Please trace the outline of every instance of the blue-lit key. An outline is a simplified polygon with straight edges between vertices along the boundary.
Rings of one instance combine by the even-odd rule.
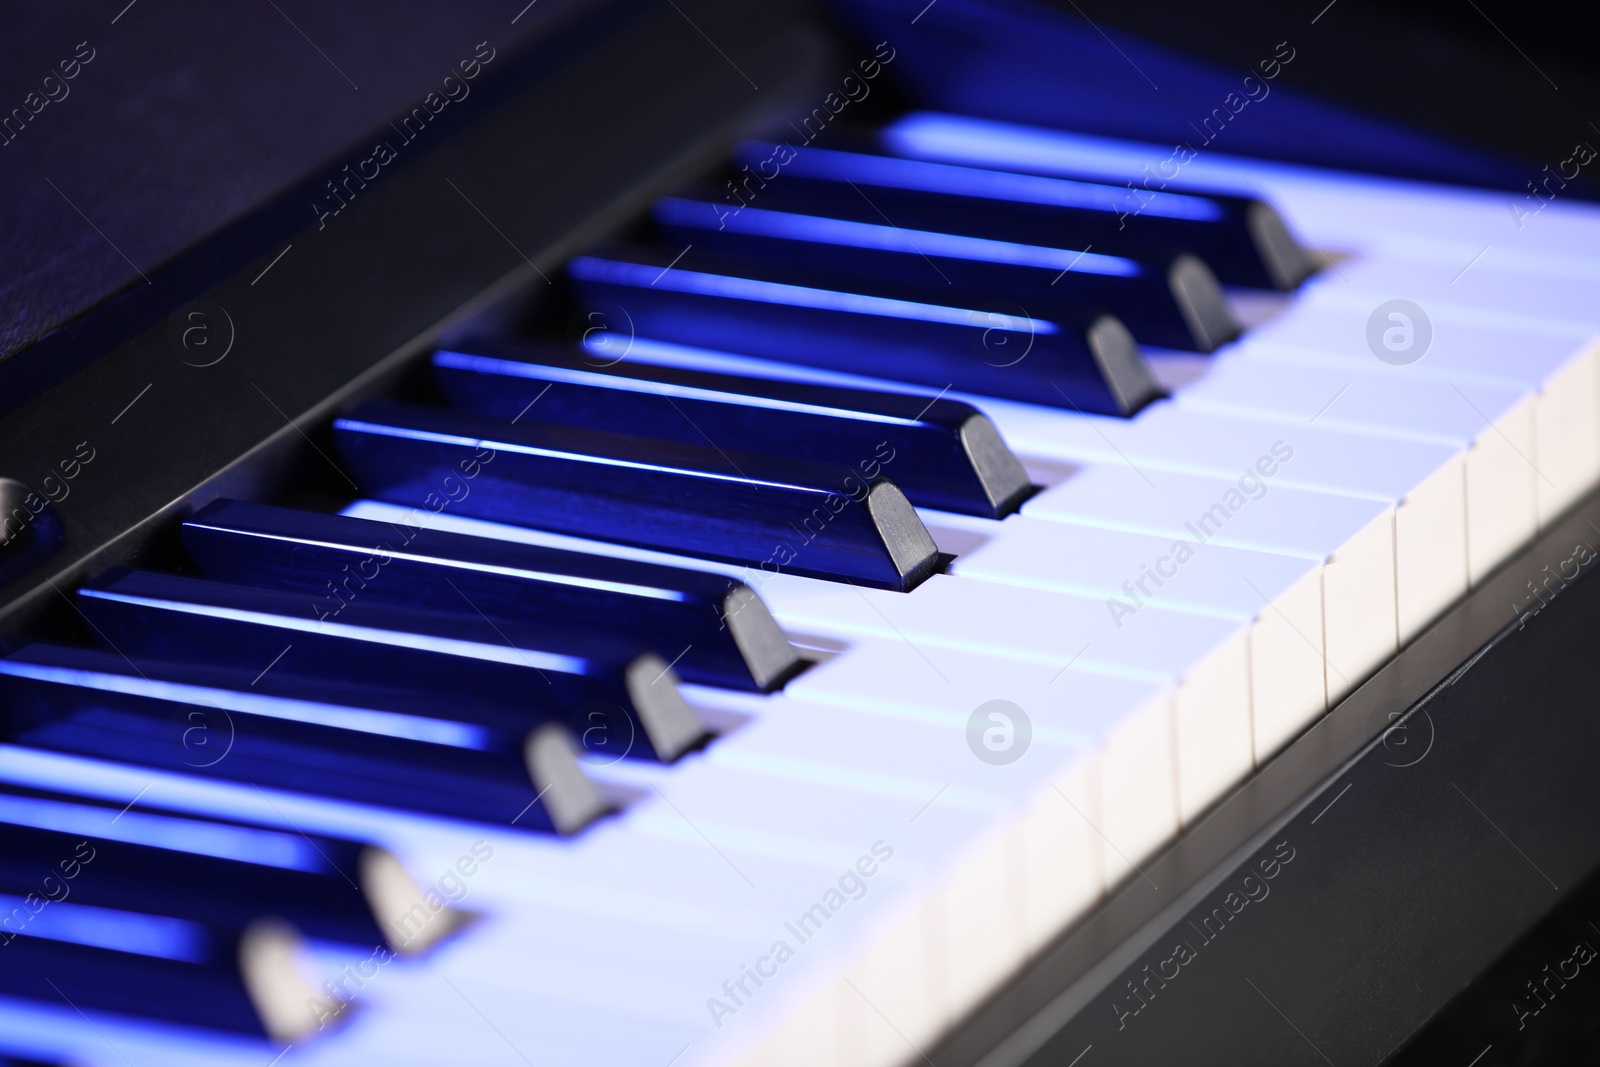
[[[151,810],[55,792],[0,785],[0,894],[25,897],[34,892],[49,901],[158,912],[176,903],[186,918],[243,926],[262,914],[273,913],[291,922],[308,935],[372,948],[380,944],[399,954],[420,953],[460,926],[460,915],[442,904],[434,906],[391,853],[361,842]]]
[[[575,833],[611,807],[579,768],[571,735],[559,724],[519,725],[480,712],[479,700],[449,700],[409,690],[322,680],[307,681],[287,672],[183,664],[95,649],[33,643],[0,659],[0,697],[6,709],[0,733],[10,743],[177,772],[548,832]],[[598,709],[584,731],[592,759],[621,759],[635,736],[630,723]]]
[[[521,415],[542,422],[641,435],[688,444],[789,456],[858,470],[862,479],[885,473],[915,506],[997,518],[1014,511],[1031,491],[1028,476],[984,414],[964,402],[704,372],[624,360],[614,363],[580,350],[544,345],[480,342],[434,353],[435,377],[453,405],[509,420]]]
[[[564,637],[481,616],[403,609],[375,602],[353,602],[335,619],[318,619],[311,596],[166,574],[120,570],[80,588],[76,603],[99,640],[129,656],[282,674],[321,682],[354,681],[428,694],[440,708],[437,714],[527,730],[540,721],[561,721],[585,730],[595,713],[615,735],[637,732],[633,755],[671,761],[704,738],[704,729],[677,691],[678,679],[664,658],[623,642],[577,633]]]
[[[521,422],[510,424],[455,412],[379,401],[366,404],[334,423],[334,441],[366,492],[389,502],[414,506],[419,519],[443,511],[746,565],[897,590],[909,589],[939,567],[940,554],[903,493],[881,473],[868,480],[857,470],[790,459],[654,441],[644,438]]]
[[[957,290],[940,302],[931,302],[890,283],[841,285],[780,263],[758,264],[687,250],[614,247],[574,258],[566,268],[582,300],[613,332],[923,385],[1110,415],[1130,415],[1159,394],[1128,328],[1110,314],[1088,314],[1073,321],[1030,316],[1016,303],[962,304]]]
[[[1311,273],[1315,265],[1310,254],[1293,238],[1282,218],[1265,202],[1250,197],[1193,190],[1174,192],[1107,184],[1078,177],[1056,177],[863,152],[747,142],[735,150],[736,161],[754,166],[768,160],[781,163],[780,175],[763,188],[740,190],[728,198],[734,208],[746,199],[758,206],[763,196],[783,186],[792,190],[809,183],[855,184],[896,226],[939,230],[1061,248],[1080,248],[1144,258],[1168,258],[1187,252],[1197,255],[1227,284],[1290,290]],[[894,152],[902,143],[891,135],[883,145]]]
[[[0,892],[0,914],[10,918],[0,935],[0,993],[74,1008],[81,1012],[105,1011],[290,1042],[308,1038],[337,1023],[346,1006],[320,989],[304,965],[309,959],[300,934],[283,920],[263,916],[244,926],[214,923],[185,916],[181,901],[150,910],[100,907],[69,899],[49,901],[40,890],[23,896]]]
[[[760,691],[774,689],[803,666],[803,661],[754,592],[741,582],[695,571],[609,559],[583,553],[509,544],[426,529],[425,520],[407,527],[226,499],[207,506],[183,523],[183,544],[206,577],[311,594],[318,618],[337,619],[348,604],[367,601],[493,618],[558,635],[580,631],[621,636],[668,658],[685,681]]]
[[[804,266],[842,285],[892,280],[933,303],[949,302],[952,292],[967,302],[1015,301],[1027,315],[1074,318],[1087,308],[1116,315],[1142,344],[1206,352],[1239,334],[1217,279],[1202,260],[1188,253],[1150,261],[1086,250],[1083,246],[1063,248],[898,225],[858,188],[841,182],[775,182],[753,203],[732,211],[715,189],[697,188],[657,201],[652,214],[671,244],[689,244],[748,259]]]

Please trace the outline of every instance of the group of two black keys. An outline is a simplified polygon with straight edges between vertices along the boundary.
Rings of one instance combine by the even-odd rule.
[[[292,1043],[343,1021],[361,988],[398,957],[418,956],[457,931],[471,916],[454,904],[482,860],[493,859],[492,847],[481,841],[433,885],[421,884],[387,851],[365,842],[135,803],[129,804],[8,780],[0,783],[0,993],[50,1004],[64,1012],[111,1012]],[[352,972],[320,976],[308,950],[307,937],[338,944],[353,957]]]

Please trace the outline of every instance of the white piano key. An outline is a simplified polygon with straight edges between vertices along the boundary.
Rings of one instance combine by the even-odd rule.
[[[680,840],[709,840],[737,861],[737,854],[747,851],[757,855],[808,857],[821,864],[843,870],[876,841],[885,839],[896,850],[896,862],[886,869],[891,880],[924,877],[943,868],[954,844],[986,824],[992,816],[951,805],[925,805],[925,799],[885,796],[879,791],[838,784],[824,785],[702,762],[679,770],[659,796],[642,799],[627,812],[632,829]]]
[[[930,902],[904,908],[838,979],[813,992],[769,1038],[732,1061],[742,1065],[829,1062],[855,1067],[909,1062],[1031,955],[1059,933],[1099,895],[1094,871],[1065,860],[1074,849],[1061,847],[1064,841],[1082,842],[1089,830],[1079,811],[1088,805],[1092,788],[1081,775],[1050,792],[1024,821],[983,842],[963,869]],[[998,906],[995,894],[1006,872],[1026,872],[1033,891],[1013,914]]]
[[[1001,766],[989,765],[974,757],[967,744],[965,726],[877,714],[861,708],[798,699],[791,693],[773,699],[789,704],[788,713],[758,720],[709,750],[706,759],[718,765],[823,785],[835,784],[923,804],[951,805],[993,818],[1011,813],[1034,788],[1041,761]],[[1039,730],[1032,738],[1042,749],[1060,749],[1054,758],[1064,762],[1086,747],[1087,735],[1060,728],[1058,738]]]
[[[1175,686],[1181,817],[1192,818],[1220,789],[1247,773],[1253,764],[1248,657],[1248,628],[1236,621],[1171,611],[1147,604],[1126,615],[1105,600],[935,575],[911,594],[888,600],[871,590],[852,590],[854,596],[840,596],[824,582],[803,586],[780,575],[761,590],[782,624],[901,638],[917,650],[951,649],[1062,666],[1081,660],[1083,666],[1131,672]]]
[[[1395,505],[1397,621],[1402,642],[1408,640],[1468,589],[1467,567],[1464,450],[1431,443],[1400,440],[1193,410],[1171,402],[1155,404],[1131,420],[1062,415],[1029,405],[990,402],[988,412],[1017,453],[1096,461],[1236,478],[1253,469],[1277,486],[1347,494]]]
[[[1291,556],[1216,545],[1191,529],[1169,538],[1017,516],[995,525],[993,536],[954,562],[951,573],[961,576],[1104,599],[1120,613],[1130,613],[1143,603],[1229,619],[1248,627],[1253,751],[1258,758],[1276,748],[1289,723],[1302,726],[1321,714],[1327,705],[1321,563]]]
[[[1193,818],[1222,788],[1247,773],[1254,764],[1246,629],[1235,622],[1145,606],[1120,622],[1104,601],[936,575],[910,594],[893,594],[886,600],[876,592],[787,574],[745,576],[789,632],[892,637],[907,643],[922,663],[907,665],[915,674],[942,677],[923,646],[939,650],[938,657],[958,650],[1065,667],[1081,657],[1084,665],[1175,686],[1177,745],[1185,771],[1179,777],[1182,815]],[[519,529],[440,516],[440,528],[561,545],[571,541]],[[597,546],[597,550],[687,565],[708,565],[614,546]],[[1137,850],[1153,847],[1163,833],[1152,828],[1133,834]],[[384,516],[384,509],[364,503],[347,511],[365,517]]]
[[[1577,277],[1570,273],[1538,273],[1503,269],[1470,260],[1444,262],[1386,256],[1367,256],[1340,264],[1336,274],[1325,273],[1307,284],[1308,294],[1326,288],[1371,293],[1383,299],[1408,298],[1427,309],[1430,305],[1459,306],[1506,317],[1508,323],[1531,321],[1593,329],[1600,326],[1600,311],[1592,296],[1600,281],[1600,271],[1589,271]]]
[[[1308,297],[1294,312],[1254,333],[1249,341],[1233,350],[1239,357],[1364,370],[1387,381],[1434,380],[1466,388],[1469,383],[1504,384],[1534,391],[1534,444],[1529,458],[1536,469],[1535,488],[1539,522],[1545,526],[1600,479],[1600,342],[1588,326],[1507,320],[1504,316],[1474,308],[1430,304],[1429,317],[1434,337],[1426,353],[1415,363],[1397,366],[1374,359],[1366,338],[1367,319],[1385,298],[1327,287]]]
[[[561,1067],[608,1067],[642,1063],[667,1063],[703,1034],[704,1006],[697,1016],[671,1021],[637,1015],[616,1004],[597,1004],[557,993],[535,996],[486,981],[477,972],[459,972],[409,986],[400,994],[388,989],[382,1017],[373,1019],[374,1028],[385,1027],[384,1044],[404,1048],[405,1040],[429,1054],[422,1062],[451,1062],[461,1059],[462,1036],[471,1034],[472,1062],[521,1067],[532,1062]],[[353,1049],[312,1048],[317,1063],[350,1063]],[[617,968],[591,976],[602,993],[626,961],[617,961]],[[531,969],[543,968],[532,944],[524,964]]]
[[[727,749],[753,750],[768,758],[806,751],[817,762],[845,763],[867,772],[927,765],[929,808],[952,802],[958,789],[1002,791],[1012,799],[1007,817],[1015,824],[963,859],[931,903],[900,923],[896,940],[862,958],[851,970],[861,995],[895,1018],[901,1033],[933,1033],[946,1020],[968,1007],[1031,950],[1039,946],[1100,894],[1102,841],[1086,820],[1098,805],[1088,796],[1090,776],[1071,766],[1117,728],[1116,708],[1124,717],[1157,690],[1153,685],[1072,670],[1052,684],[1045,679],[1061,672],[1034,671],[1035,688],[1053,689],[1059,702],[1040,711],[1042,695],[1005,690],[1033,709],[1033,744],[1021,760],[1001,767],[983,763],[968,750],[965,726],[973,706],[994,690],[995,665],[958,653],[939,657],[945,680],[933,680],[909,694],[898,681],[909,674],[904,644],[870,639],[791,684],[781,701],[811,702],[808,714],[767,718],[728,740]],[[911,749],[904,743],[910,735],[867,725],[861,712],[847,731],[819,703],[831,692],[844,705],[889,712],[883,722],[917,723],[919,732],[943,736]],[[869,1049],[885,1041],[865,1017],[851,1016],[848,997],[841,1006]],[[1056,732],[1084,744],[1054,748]],[[1050,806],[1044,819],[1032,815],[1042,794]],[[1149,753],[1138,753],[1135,763],[1148,772]],[[1095,706],[1104,706],[1099,723],[1088,721]],[[1077,811],[1066,803],[1063,791],[1078,797]],[[1156,723],[1165,731],[1165,710],[1158,707]],[[878,683],[860,684],[864,672]]]
[[[927,1047],[951,1019],[949,995],[943,976],[948,972],[942,941],[944,912],[937,904],[924,903],[906,908],[895,916],[880,938],[853,961],[838,981],[819,991],[801,1011],[800,1018],[816,1017],[822,1032],[835,1041],[829,1055],[817,1057],[810,1040],[786,1030],[785,1044],[790,1041],[808,1057],[777,1060],[806,1067],[821,1062],[860,1067],[904,1060],[908,1046]],[[993,915],[999,903],[993,899],[982,902],[983,914]]]
[[[1500,314],[1450,305],[1428,311],[1433,334],[1425,354],[1414,362],[1396,365],[1377,359],[1368,342],[1366,331],[1371,314],[1388,298],[1335,285],[1301,293],[1291,311],[1255,329],[1229,351],[1249,354],[1281,346],[1302,351],[1307,359],[1324,358],[1345,366],[1363,366],[1399,380],[1418,378],[1463,383],[1504,384],[1536,389],[1578,356],[1594,333],[1587,326],[1555,323],[1508,324]]]
[[[1320,562],[1323,614],[1321,629],[1329,700],[1336,700],[1393,655],[1398,647],[1394,542],[1394,508],[1379,501],[1283,487],[1253,471],[1235,480],[1118,463],[1084,462],[1058,484],[1024,504],[1023,516],[1175,538],[1203,536],[1209,545],[1247,548]],[[1298,734],[1307,723],[1301,718],[1277,718],[1258,700],[1253,718],[1258,762]]]
[[[1155,687],[1075,672],[1055,687],[1066,705],[1047,718],[1035,703],[1031,747],[1016,763],[996,765],[977,759],[969,748],[965,706],[957,703],[937,726],[924,717],[885,716],[864,710],[843,711],[817,701],[805,702],[803,713],[761,720],[713,751],[712,757],[741,765],[783,775],[792,763],[850,768],[852,774],[876,777],[889,789],[933,805],[970,805],[988,799],[983,808],[1018,824],[996,843],[1002,862],[982,857],[962,863],[960,876],[938,907],[940,921],[950,926],[943,942],[952,958],[948,981],[959,984],[947,995],[964,1002],[990,983],[974,979],[1015,963],[1028,946],[1036,947],[1100,893],[1101,847],[1084,816],[1095,806],[1086,798],[1065,828],[1059,815],[1068,810],[1054,782],[1085,792],[1087,776],[1074,770]],[[992,928],[972,926],[968,903],[973,896],[985,898],[990,915],[1008,916],[1010,938],[998,941]],[[1019,825],[1044,795],[1051,815],[1025,840]],[[882,672],[897,666],[890,657],[874,657],[871,646],[856,651],[855,661]],[[845,680],[842,687],[851,703],[865,709],[875,706],[870,694]],[[1111,698],[1098,723],[1087,721],[1097,696]],[[803,705],[792,693],[779,699]]]
[[[1119,183],[1131,180],[1142,187],[1147,174],[1153,174],[1149,188],[1160,189],[1167,170],[1175,170],[1166,188],[1215,190],[1268,198],[1286,214],[1294,228],[1319,247],[1393,254],[1411,239],[1499,242],[1537,254],[1555,252],[1593,261],[1600,246],[1600,214],[1579,202],[1551,202],[1532,219],[1518,217],[1534,208],[1520,194],[1482,190],[1257,159],[1208,150],[1178,168],[1161,168],[1173,155],[1173,147],[932,112],[918,112],[891,125],[903,151],[926,158],[1046,173],[1086,174]]]
[[[1486,431],[1490,422],[1525,399],[1528,391],[1505,385],[1469,382],[1457,384],[1425,380],[1406,380],[1365,373],[1365,369],[1294,367],[1247,358],[1250,345],[1240,343],[1213,359],[1205,375],[1187,385],[1175,399],[1176,404],[1223,413],[1270,415],[1289,425],[1311,424],[1357,432],[1379,431],[1393,436],[1453,445],[1473,440]]]
[[[1015,703],[1031,721],[1035,747],[1017,761],[1016,768],[1047,753],[1059,764],[1042,768],[1051,781],[1064,788],[1088,755],[1094,754],[1102,787],[1094,802],[1102,816],[1093,822],[1109,883],[1116,883],[1179,826],[1177,736],[1174,721],[1175,692],[1167,682],[1113,676],[1076,665],[1065,668],[1021,662],[999,665],[988,657],[958,650],[939,650],[937,673],[929,670],[919,650],[902,640],[879,637],[859,640],[856,648],[790,683],[788,693],[808,701],[863,708],[880,714],[916,716],[963,733],[978,707],[996,699]],[[1082,756],[1073,756],[1073,745],[1081,745]],[[1037,806],[1038,798],[1030,793],[1028,804]]]
[[[1532,458],[1535,441],[1533,393],[1513,387],[1388,377],[1350,368],[1317,368],[1228,355],[1215,360],[1206,376],[1186,387],[1175,402],[1182,406],[1219,413],[1273,418],[1292,425],[1314,421],[1328,428],[1441,443],[1465,449],[1468,569],[1470,581],[1480,581],[1517,547],[1538,532],[1536,470]]]

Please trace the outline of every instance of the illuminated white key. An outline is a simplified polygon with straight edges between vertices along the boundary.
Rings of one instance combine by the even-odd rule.
[[[837,598],[820,589],[801,589],[777,580],[763,595],[787,629],[813,628],[902,639],[939,672],[942,650],[974,652],[1001,659],[1019,659],[1058,669],[1075,664],[1174,686],[1180,815],[1191,819],[1222,789],[1249,771],[1253,763],[1248,664],[1248,628],[1237,621],[1173,611],[1147,605],[1126,616],[1113,612],[1104,600],[936,574],[911,595],[888,600],[871,590],[856,590],[852,598]]]
[[[1473,189],[1248,158],[1209,150],[1177,167],[1163,164],[1173,157],[1173,147],[930,112],[910,114],[889,127],[898,151],[925,158],[1046,173],[1084,174],[1119,183],[1130,181],[1148,188],[1217,190],[1270,199],[1287,215],[1294,229],[1319,247],[1396,254],[1417,240],[1468,242],[1496,242],[1537,255],[1552,252],[1593,260],[1600,245],[1600,215],[1584,204],[1557,200],[1540,209],[1524,195]]]
[[[1206,375],[1186,387],[1177,399],[1179,405],[1221,413],[1272,418],[1292,426],[1312,422],[1330,428],[1442,443],[1465,450],[1468,566],[1472,581],[1480,580],[1537,531],[1534,394],[1512,387],[1470,382],[1460,383],[1384,376],[1353,368],[1319,368],[1246,358],[1231,353],[1215,359]],[[1234,347],[1242,353],[1248,344]]]
[[[1415,362],[1396,366],[1375,359],[1367,337],[1368,320],[1386,299],[1330,286],[1308,296],[1292,312],[1252,333],[1250,341],[1233,349],[1240,357],[1358,369],[1392,382],[1431,380],[1466,388],[1470,384],[1501,384],[1534,392],[1534,444],[1528,458],[1536,469],[1535,490],[1540,524],[1547,524],[1600,479],[1600,342],[1589,326],[1518,321],[1513,326],[1499,313],[1433,303],[1427,313],[1432,337],[1426,352]]]
[[[987,411],[1018,454],[1127,464],[1236,479],[1253,470],[1281,486],[1350,495],[1395,505],[1397,612],[1401,642],[1408,640],[1468,589],[1467,569],[1464,450],[1434,443],[1393,439],[1193,410],[1170,402],[1153,405],[1131,420],[1066,415],[1028,405],[991,402]]]
[[[934,650],[936,670],[924,658],[928,651],[896,638],[864,638],[852,643],[852,649],[792,681],[785,694],[812,704],[829,704],[927,723],[948,731],[961,754],[973,758],[965,732],[978,709],[996,700],[1013,703],[1028,717],[1035,741],[1014,764],[999,763],[972,771],[980,777],[1017,778],[1024,763],[1066,789],[1078,750],[1093,755],[1101,768],[1098,791],[1082,814],[1097,829],[1093,842],[1096,870],[1103,866],[1111,883],[1119,882],[1128,871],[1178,826],[1177,769],[1171,719],[1173,692],[1161,682],[1120,677],[1076,666],[1065,669],[1017,662],[997,666],[994,660],[967,652]],[[1036,778],[1022,783],[1030,792],[1040,784]],[[981,716],[986,728],[1002,724]]]
[[[1205,538],[1208,544],[1272,552],[1320,563],[1323,610],[1322,629],[1329,699],[1336,700],[1394,654],[1398,646],[1395,591],[1394,508],[1379,501],[1284,487],[1254,471],[1234,480],[1147,467],[1139,469],[1121,461],[1084,463],[1059,482],[1024,505],[1023,516],[1175,538]],[[1298,734],[1306,723],[1302,718],[1276,719],[1257,702],[1255,720],[1258,761]]]
[[[1064,670],[1021,663],[1003,665],[971,653],[931,650],[936,670],[923,658],[930,652],[893,637],[856,640],[847,652],[791,682],[785,694],[812,703],[829,703],[938,725],[974,767],[962,776],[962,782],[1011,781],[1028,795],[984,841],[964,875],[913,924],[935,924],[949,952],[966,962],[946,972],[941,985],[957,1002],[980,993],[969,976],[996,973],[1020,943],[1023,954],[1038,949],[1099,896],[1103,885],[1136,876],[1133,866],[1177,828],[1177,778],[1172,735],[1173,693],[1159,684],[1116,677],[1076,667]],[[995,701],[1009,701],[1030,719],[1034,741],[1014,763],[986,763],[971,756],[968,729],[974,713]],[[1010,896],[1020,921],[999,932],[992,922],[975,922],[970,897],[1000,890],[999,866],[1012,871]],[[891,997],[898,981],[919,973],[900,957],[893,953],[865,958],[856,977]],[[981,718],[984,728],[1002,727],[1002,722]],[[902,928],[896,936],[908,941],[914,934]]]
[[[1311,294],[1323,288],[1366,292],[1382,298],[1405,298],[1418,302],[1426,312],[1431,305],[1454,306],[1505,316],[1508,325],[1524,322],[1540,322],[1594,328],[1600,325],[1600,311],[1592,297],[1600,281],[1600,263],[1576,277],[1571,273],[1535,273],[1498,269],[1480,262],[1475,264],[1371,256],[1341,264],[1337,275],[1324,274],[1306,285]]]
[[[951,703],[950,684],[969,689],[962,677],[937,685],[945,721],[932,721],[925,699],[914,715],[883,714],[873,687],[851,686],[840,703],[808,700],[791,691],[768,702],[788,704],[787,714],[762,717],[709,751],[711,760],[780,777],[801,776],[912,798],[924,806],[914,818],[946,805],[983,812],[999,826],[1017,825],[1039,796],[1055,796],[1055,806],[1070,811],[1054,790],[1089,780],[1080,770],[1123,722],[1158,696],[1150,684],[1072,672],[1051,694],[1069,703],[1053,709],[1033,704],[1032,737],[1014,721],[982,719],[986,732],[1000,732],[1000,756],[1012,745],[1021,756],[1013,762],[988,762],[973,754],[968,722],[982,704]],[[907,988],[865,974],[863,992],[887,1011],[931,1013],[930,1025],[969,1005],[1100,894],[1103,842],[1087,823],[1088,802],[1074,825],[1062,826],[1023,854],[1020,834],[1002,832],[1000,848],[958,858],[927,918],[938,926],[943,945],[942,980],[925,989],[921,980]],[[868,641],[833,662],[855,659],[878,676],[901,665],[876,655],[878,643]],[[839,695],[827,664],[817,669],[816,686],[828,695]],[[896,976],[908,960],[887,960]],[[904,703],[908,695],[895,688],[889,698]],[[1153,701],[1159,719],[1165,719],[1164,701]],[[918,952],[918,970],[935,966]],[[973,896],[984,898],[987,906],[973,910]]]
[[[1326,709],[1321,561],[1213,544],[1198,530],[1165,537],[1016,516],[997,524],[928,512],[924,516],[937,543],[946,533],[941,521],[973,536],[987,530],[993,534],[958,556],[950,571],[955,575],[1101,599],[1121,623],[1146,604],[1232,620],[1248,628],[1253,748],[1257,759],[1278,747],[1287,724],[1304,725]]]

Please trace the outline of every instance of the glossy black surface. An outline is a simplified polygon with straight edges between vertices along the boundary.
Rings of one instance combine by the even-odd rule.
[[[584,632],[613,637],[665,656],[686,681],[756,690],[772,689],[800,667],[800,660],[751,589],[735,580],[708,573],[425,529],[426,523],[399,525],[224,499],[207,506],[183,523],[184,546],[206,577],[310,594],[319,617],[332,617],[357,600],[493,618],[555,634]]]
[[[529,526],[577,536],[614,541],[766,569],[895,589],[910,589],[938,566],[938,551],[904,496],[881,474],[869,480],[846,468],[522,421],[514,424],[449,411],[374,401],[334,422],[335,443],[367,493],[394,503]]]
[[[677,677],[660,657],[615,639],[493,621],[481,615],[449,614],[361,601],[348,604],[333,618],[317,618],[307,595],[151,572],[120,570],[80,588],[76,602],[100,643],[127,656],[285,675],[316,682],[347,682],[412,691],[445,703],[441,716],[529,729],[537,723],[555,721],[582,727],[596,711],[620,735],[637,729],[636,756],[673,759],[700,739],[698,724],[676,693]]]
[[[944,198],[939,231],[902,227],[859,187],[844,183],[775,181],[747,206],[731,208],[720,189],[697,186],[657,202],[652,215],[671,245],[693,245],[758,262],[803,266],[843,286],[894,281],[928,302],[984,307],[997,301],[1014,302],[1021,313],[1049,319],[1079,320],[1086,311],[1116,315],[1142,344],[1205,352],[1238,335],[1216,278],[1202,261],[1187,253],[1142,261],[1085,251],[1087,245],[1054,248],[962,236],[983,229],[981,218],[968,223],[959,216],[971,198]]]
[[[270,911],[294,923],[308,935],[363,945],[404,943],[405,932],[381,928],[359,884],[365,881],[363,853],[371,846],[356,841],[184,816],[6,785],[0,787],[0,893],[19,897],[38,890],[48,899],[154,913],[175,906],[184,917],[241,926]]]
[[[1027,477],[988,419],[975,407],[958,401],[692,370],[626,359],[606,360],[579,349],[487,341],[454,346],[433,354],[435,377],[446,396],[458,407],[509,420],[522,416],[537,421],[815,461],[858,470],[864,479],[882,472],[902,490],[913,505],[997,518],[1013,511],[1031,490]]]
[[[199,922],[174,914],[181,909],[171,906],[155,912],[130,912],[103,908],[87,916],[71,901],[46,905],[21,931],[4,942],[5,966],[0,968],[0,994],[29,998],[53,1006],[67,1004],[81,1011],[118,1013],[259,1037],[271,1036],[241,974],[240,951],[247,942],[248,928]],[[121,926],[151,926],[163,932],[182,931],[186,955],[179,959],[42,937],[44,924],[77,921],[81,915],[96,923],[109,920]],[[320,992],[308,985],[293,992],[300,1004]],[[315,1029],[316,1016],[307,1015],[307,1031]],[[329,1018],[337,1013],[330,1004]]]
[[[1130,415],[1159,394],[1131,335],[1114,316],[1089,312],[1065,322],[1029,317],[1012,301],[976,306],[926,303],[919,288],[886,282],[842,284],[815,271],[673,249],[609,247],[573,259],[566,268],[591,317],[599,315],[614,332],[925,386],[1057,406],[1095,414]]]
[[[7,708],[2,729],[7,742],[57,752],[132,763],[166,771],[549,832],[579,829],[581,820],[559,825],[552,815],[553,796],[531,770],[526,750],[535,730],[512,714],[488,714],[481,700],[451,701],[411,690],[303,679],[284,673],[197,666],[145,657],[131,660],[117,652],[40,644],[28,646],[0,660],[0,690]],[[633,729],[622,722],[586,736],[593,756],[609,761],[620,757]],[[585,723],[609,726],[615,715]]]
[[[776,179],[752,201],[758,207],[767,192],[791,206],[848,204],[851,197],[869,199],[879,219],[890,218],[895,226],[944,232],[1159,261],[1189,252],[1199,256],[1225,284],[1280,289],[1292,288],[1314,268],[1309,255],[1292,243],[1280,243],[1288,235],[1275,211],[1258,199],[1225,194],[1136,189],[1084,179],[1022,174],[842,150],[809,148],[795,153]],[[765,142],[747,142],[735,150],[735,161],[753,166],[772,158],[778,146]],[[1262,227],[1274,227],[1269,241]]]

